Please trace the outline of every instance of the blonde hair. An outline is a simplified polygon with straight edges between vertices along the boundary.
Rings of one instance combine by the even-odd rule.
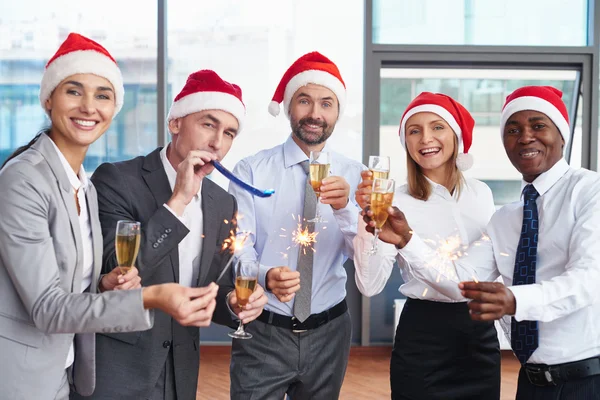
[[[420,166],[413,160],[408,151],[408,147],[406,147],[407,163],[407,178],[409,194],[414,198],[425,201],[429,199],[432,191],[432,186],[426,178]],[[450,192],[455,192],[459,198],[464,182],[464,178],[461,172],[456,165],[456,161],[458,154],[458,140],[455,134],[454,139],[454,150],[451,158],[447,161],[452,167],[448,169],[447,182],[449,182],[453,190]]]

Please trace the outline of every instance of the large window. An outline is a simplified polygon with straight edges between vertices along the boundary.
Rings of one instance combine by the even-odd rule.
[[[78,32],[99,42],[108,49],[118,62],[123,74],[125,89],[125,102],[123,108],[106,133],[90,147],[83,166],[91,173],[101,162],[128,159],[147,152],[156,146],[156,27],[157,15],[155,6],[149,7],[144,0],[127,1],[109,0],[80,4],[62,0],[47,2],[25,0],[16,2],[3,2],[0,6],[0,112],[0,164],[17,147],[26,143],[41,129],[49,126],[50,122],[41,107],[38,100],[39,87],[45,64],[70,32]],[[132,23],[130,15],[136,15],[136,23]]]
[[[247,121],[243,132],[236,139],[224,162],[226,166],[233,167],[237,161],[262,149],[272,147],[284,141],[290,133],[290,122],[282,113],[276,119],[268,113],[267,108],[281,77],[292,62],[303,54],[312,51],[319,51],[338,65],[347,87],[347,105],[345,113],[339,121],[330,140],[336,150],[358,161],[362,156],[363,70],[363,47],[364,5],[362,0],[344,1],[342,10],[338,1],[304,0],[281,1],[277,0],[238,1],[226,0],[203,3],[202,7],[189,7],[187,2],[170,2],[168,12],[168,28],[169,80],[173,97],[180,91],[189,73],[202,69],[213,69],[224,79],[240,85],[247,109]],[[228,182],[216,171],[211,178],[226,188]]]
[[[373,0],[373,42],[381,44],[475,45],[552,46],[587,46],[587,0],[507,0],[501,1],[469,0]]]
[[[499,128],[501,112],[506,96],[519,87],[527,85],[551,85],[563,91],[563,98],[569,110],[574,109],[575,89],[578,85],[578,72],[566,70],[517,70],[495,69],[418,69],[386,68],[381,70],[380,107],[380,154],[392,156],[391,176],[399,182],[406,182],[406,154],[399,141],[398,136],[399,121],[408,104],[415,96],[424,91],[437,92],[449,95],[461,102],[472,114],[476,122],[473,137],[473,143],[469,152],[474,156],[475,165],[465,174],[485,181],[491,186],[497,206],[518,200],[521,176],[510,163],[504,151]],[[571,154],[581,155],[581,124],[575,120],[575,146]],[[580,157],[575,157],[570,164],[580,166]]]

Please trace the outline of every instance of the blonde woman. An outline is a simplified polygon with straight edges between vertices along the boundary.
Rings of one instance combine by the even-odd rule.
[[[88,147],[106,131],[123,104],[124,89],[120,71],[114,59],[101,45],[78,34],[70,34],[46,67],[41,83],[40,100],[51,121],[50,128],[41,132],[27,145],[17,150],[0,171],[0,201],[2,205],[0,221],[0,353],[3,361],[0,365],[0,396],[4,399],[68,400],[71,389],[87,396],[93,392],[95,385],[95,332],[117,332],[146,330],[152,326],[153,316],[147,309],[158,308],[170,314],[182,325],[207,326],[215,308],[216,284],[205,288],[186,288],[174,283],[140,288],[140,279],[135,268],[123,276],[116,270],[100,278],[102,255],[102,237],[98,214],[96,191],[86,176],[82,166]]]
[[[426,284],[414,278],[409,264],[399,256],[395,246],[379,241],[377,254],[369,255],[364,251],[370,247],[373,237],[362,223],[354,240],[356,273],[355,278],[359,289],[365,296],[373,296],[381,292],[390,276],[394,261],[398,263],[404,283],[399,290],[407,299],[398,324],[391,360],[390,374],[392,399],[462,400],[471,399],[500,399],[500,352],[494,323],[475,322],[470,319],[466,301],[457,302],[445,296]],[[402,118],[400,126],[400,139],[407,153],[407,184],[396,189],[394,202],[407,216],[413,229],[435,248],[448,239],[454,241],[459,249],[481,238],[482,231],[495,210],[491,191],[483,182],[463,176],[462,171],[472,166],[472,158],[468,151],[471,144],[474,120],[465,108],[448,95],[423,92],[410,103]],[[364,211],[368,207],[372,183],[371,173],[366,171],[362,173],[363,180],[356,193],[356,200]],[[370,221],[371,211],[364,213],[364,221]]]

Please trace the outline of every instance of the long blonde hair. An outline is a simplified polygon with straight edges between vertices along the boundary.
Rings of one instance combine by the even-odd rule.
[[[408,146],[406,146],[407,166],[407,178],[409,194],[413,197],[424,201],[428,200],[432,191],[432,187],[423,172],[421,167],[413,160],[408,151]],[[462,173],[456,165],[456,161],[458,154],[458,140],[455,134],[454,136],[454,149],[452,157],[446,162],[452,166],[448,170],[447,181],[454,190],[450,192],[455,192],[459,198],[464,182],[464,178]]]

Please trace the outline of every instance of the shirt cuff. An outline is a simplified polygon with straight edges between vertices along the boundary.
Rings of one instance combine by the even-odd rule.
[[[415,233],[413,233],[411,238],[407,244],[402,249],[398,249],[398,253],[409,263],[412,265],[418,266],[424,264],[423,261],[429,259],[429,256],[432,251],[430,247],[422,241],[420,237]]]
[[[267,272],[274,267],[268,266],[266,266],[262,264],[259,264],[259,270],[258,283],[263,287],[265,291],[271,291],[267,290],[266,279]]]
[[[166,203],[162,205],[170,212],[181,222],[185,225],[185,223],[182,217],[178,216]]]
[[[516,321],[522,321],[526,320],[531,321],[537,321],[542,320],[543,306],[543,293],[541,285],[537,284],[530,284],[528,285],[522,285],[507,287],[514,294],[516,305],[516,309],[514,317]]]
[[[340,228],[343,229],[351,227],[355,227],[358,221],[358,214],[359,212],[358,207],[351,201],[349,199],[347,205],[343,208],[337,210],[332,207],[333,214]]]

